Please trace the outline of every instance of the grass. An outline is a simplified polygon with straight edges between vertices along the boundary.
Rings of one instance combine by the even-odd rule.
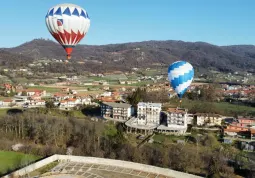
[[[190,110],[195,107],[198,107],[201,111],[201,113],[204,109],[205,108],[210,108],[214,111],[219,114],[230,116],[234,116],[235,114],[240,115],[246,115],[255,114],[255,108],[253,107],[246,106],[240,105],[231,104],[226,102],[208,102],[191,100],[183,99],[182,106],[182,107],[186,108]],[[171,107],[175,107],[179,106],[179,103],[177,102],[172,100],[170,103],[171,105]]]
[[[184,140],[187,138],[184,136],[179,136],[171,135],[155,134],[153,138],[155,142],[167,144],[175,142],[177,142],[177,140]]]
[[[56,160],[55,162],[53,162],[42,167],[30,173],[30,176],[34,176],[41,175],[45,173],[52,171],[50,170],[52,169],[58,165],[59,164]]]
[[[85,118],[86,117],[82,112],[78,110],[79,111],[74,110],[76,111],[73,111],[74,115],[74,117],[79,118]]]
[[[0,116],[4,116],[8,113],[6,112],[10,109],[0,109]]]
[[[0,175],[2,175],[8,172],[8,171],[12,171],[22,166],[24,166],[41,158],[38,156],[25,154],[16,152],[6,151],[0,151]]]

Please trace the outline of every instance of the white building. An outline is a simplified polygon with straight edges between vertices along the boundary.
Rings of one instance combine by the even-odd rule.
[[[106,97],[108,96],[109,98],[112,94],[112,92],[104,92],[104,93],[100,95]]]
[[[175,108],[169,108],[167,111],[167,125],[166,132],[168,132],[176,134],[184,134],[186,132],[187,128],[187,109]]]
[[[79,103],[80,105],[80,103],[79,99],[71,98],[70,98],[66,100],[62,100],[60,103],[60,108],[63,109],[64,108],[65,109],[72,108],[78,105]]]
[[[199,113],[198,113],[194,115],[196,116],[194,117],[196,121],[196,124],[199,126],[204,126],[202,125],[209,126],[214,126],[219,125],[217,126],[221,125],[222,119],[223,121],[223,116],[216,114]]]
[[[115,120],[124,121],[128,120],[134,113],[133,107],[129,104],[121,103],[107,102],[103,102],[101,105],[101,116],[107,118],[111,118]]]
[[[160,122],[160,118],[161,108],[162,104],[160,103],[148,103],[140,102],[138,103],[137,116],[137,121],[139,125],[158,125]]]
[[[187,124],[189,124],[193,125],[194,123],[194,115],[193,114],[189,114],[188,112],[187,117]]]
[[[167,125],[168,127],[175,126],[182,126],[187,127],[187,111],[186,109],[176,108],[169,108],[167,111]]]

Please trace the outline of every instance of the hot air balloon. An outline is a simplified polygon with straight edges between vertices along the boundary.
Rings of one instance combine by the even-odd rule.
[[[90,26],[90,19],[87,12],[82,8],[76,5],[72,4],[59,4],[49,9],[47,14],[46,15],[46,25],[49,31],[54,38],[62,45],[65,50],[67,54],[67,59],[70,59],[73,48],[81,41],[88,31]]]
[[[168,69],[168,78],[171,85],[177,94],[181,102],[182,97],[185,92],[192,82],[194,75],[194,71],[193,66],[189,63],[185,61],[178,61],[171,64]]]

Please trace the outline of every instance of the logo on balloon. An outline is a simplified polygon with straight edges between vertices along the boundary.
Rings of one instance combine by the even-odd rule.
[[[63,26],[63,19],[58,19],[57,22],[58,27],[59,26]]]

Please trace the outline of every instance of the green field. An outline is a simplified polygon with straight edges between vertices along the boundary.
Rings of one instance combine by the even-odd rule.
[[[244,114],[245,115],[254,115],[255,113],[255,109],[254,107],[250,107],[248,106],[231,104],[226,102],[216,102],[210,103],[212,102],[195,101],[183,99],[182,106],[183,107],[188,109],[191,110],[195,107],[199,108],[201,111],[198,112],[203,112],[204,107],[208,109],[209,108],[213,110],[211,111],[219,114],[222,114],[232,116],[236,114],[240,115]],[[170,101],[171,105],[176,106],[180,104],[176,102],[175,102],[174,102],[171,103]]]
[[[32,155],[27,155],[22,153],[7,151],[0,151],[0,175],[2,175],[8,172],[9,171],[11,171],[20,167],[28,165],[28,164],[37,160],[41,158],[40,157]]]

